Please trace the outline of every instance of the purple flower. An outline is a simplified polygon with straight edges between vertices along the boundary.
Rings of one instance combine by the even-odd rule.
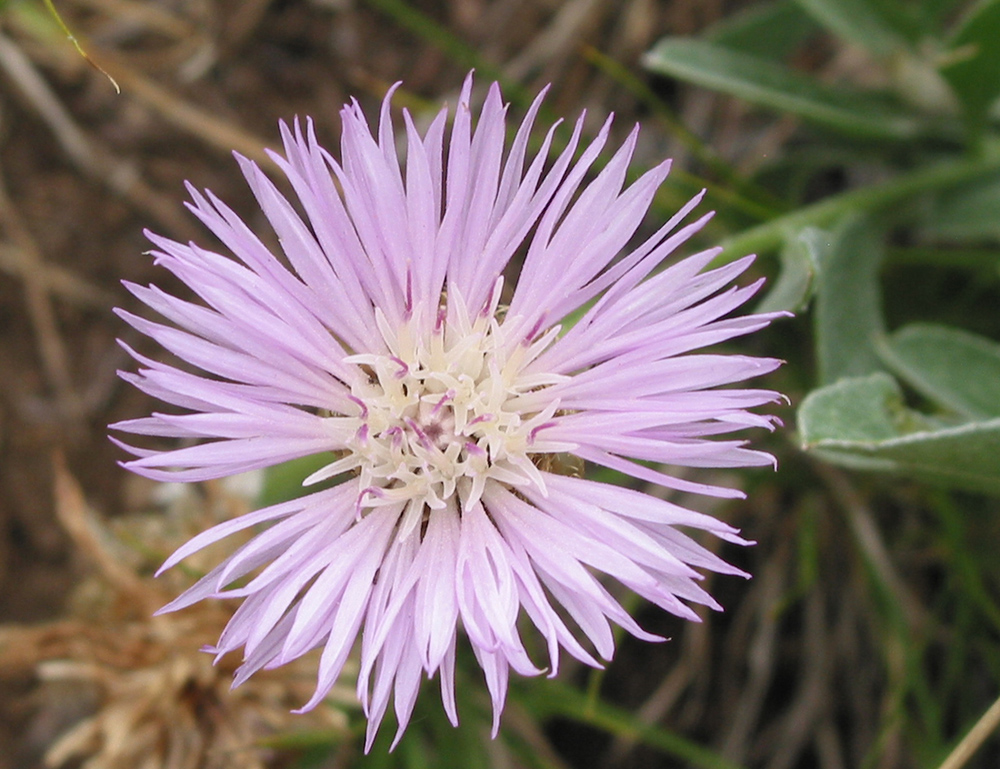
[[[536,99],[506,152],[505,106],[494,84],[474,129],[470,109],[471,75],[464,84],[450,130],[443,109],[422,136],[405,111],[406,161],[401,168],[387,95],[374,136],[357,102],[344,107],[340,162],[317,144],[311,124],[281,127],[286,157],[272,155],[298,196],[298,211],[250,160],[237,158],[284,252],[276,256],[221,200],[190,188],[192,211],[237,258],[149,234],[157,261],[190,287],[202,302],[183,301],[155,287],[127,286],[141,301],[167,319],[163,325],[120,310],[123,319],[205,374],[194,374],[129,351],[143,367],[125,380],[187,413],[158,413],[112,426],[134,434],[187,438],[184,447],[163,451],[124,446],[136,457],[124,466],[155,480],[201,481],[323,453],[330,461],[305,484],[340,478],[334,486],[230,520],[199,534],[169,558],[162,569],[237,531],[269,524],[162,611],[173,611],[207,598],[244,598],[213,650],[219,655],[244,648],[235,683],[321,647],[316,691],[302,711],[320,703],[336,681],[360,634],[359,696],[369,720],[368,748],[391,699],[403,734],[423,675],[439,675],[444,709],[456,724],[454,675],[457,628],[461,625],[483,670],[493,702],[495,734],[511,669],[523,675],[557,672],[560,649],[591,666],[614,654],[610,620],[641,639],[663,640],[642,630],[597,579],[603,572],[672,614],[698,621],[686,601],[721,608],[698,584],[699,570],[743,574],[677,530],[682,525],[746,545],[731,526],[658,497],[573,475],[572,456],[665,488],[722,497],[742,497],[739,491],[684,480],[659,466],[715,468],[772,464],[772,458],[733,439],[710,440],[749,427],[773,428],[777,420],[749,410],[781,398],[775,391],[721,387],[772,371],[778,360],[693,352],[762,328],[774,315],[726,318],[760,287],[726,288],[752,258],[704,271],[719,249],[703,252],[656,271],[710,216],[682,225],[701,194],[637,248],[625,252],[670,166],[666,162],[625,186],[636,130],[589,183],[585,179],[608,139],[610,119],[578,156],[583,120],[576,122],[569,144],[549,163],[552,130],[530,159],[527,142],[544,93]],[[548,661],[531,660],[519,635],[522,612],[547,642]]]

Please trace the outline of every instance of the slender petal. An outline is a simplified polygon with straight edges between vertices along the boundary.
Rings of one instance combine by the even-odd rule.
[[[122,319],[185,362],[182,367],[161,363],[122,344],[140,367],[122,378],[177,409],[117,422],[112,429],[161,441],[154,449],[117,442],[134,457],[122,464],[153,479],[204,480],[316,454],[326,460],[304,483],[336,485],[226,521],[194,537],[167,560],[163,570],[237,532],[263,527],[162,611],[176,611],[208,598],[243,601],[211,651],[218,655],[244,650],[234,683],[320,648],[315,693],[300,709],[314,708],[327,696],[355,648],[359,654],[358,697],[368,717],[367,751],[391,705],[398,724],[393,747],[405,732],[423,676],[439,676],[444,710],[454,724],[456,644],[469,643],[482,669],[498,730],[510,673],[556,675],[562,651],[594,668],[614,656],[613,624],[646,641],[664,640],[643,630],[602,583],[611,578],[673,615],[699,622],[693,604],[722,609],[699,584],[706,571],[748,577],[682,530],[699,530],[736,544],[750,544],[732,526],[654,495],[560,472],[584,460],[668,489],[720,497],[742,497],[740,491],[677,475],[679,468],[760,466],[774,461],[733,434],[750,427],[774,429],[777,419],[753,410],[781,400],[779,393],[739,386],[780,366],[778,360],[701,351],[763,328],[778,315],[733,316],[760,286],[731,284],[751,266],[751,256],[711,269],[717,249],[665,264],[710,218],[688,219],[703,197],[698,194],[646,240],[629,249],[671,164],[663,163],[627,183],[639,128],[598,166],[612,135],[610,118],[588,142],[581,115],[566,146],[549,162],[554,126],[533,156],[528,150],[544,93],[537,96],[506,150],[508,109],[494,84],[474,120],[470,74],[451,113],[442,109],[423,134],[404,110],[400,156],[389,91],[373,131],[356,101],[343,107],[339,158],[319,146],[311,120],[280,126],[284,154],[271,153],[298,200],[289,200],[252,161],[236,158],[280,246],[277,254],[215,195],[190,188],[192,211],[233,256],[149,234],[155,260],[192,289],[194,302],[153,287],[126,285],[161,321],[119,310]],[[545,641],[546,658],[532,660],[521,636],[533,626]]]

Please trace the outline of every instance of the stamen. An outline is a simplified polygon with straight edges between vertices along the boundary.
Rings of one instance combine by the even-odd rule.
[[[528,439],[528,444],[533,445],[538,432],[544,429],[556,426],[556,422],[550,421],[542,424],[532,429],[529,434]]]
[[[413,307],[412,278],[412,273],[410,268],[408,265],[406,274],[405,291],[404,320],[408,320],[412,317]]]
[[[392,362],[396,363],[399,369],[394,375],[396,379],[403,379],[408,375],[410,370],[408,364],[400,358],[395,356],[389,356],[389,358]]]
[[[393,425],[382,433],[383,436],[391,436],[391,443],[392,449],[397,450],[401,447],[403,438],[403,430],[397,425]]]
[[[367,487],[361,491],[357,499],[356,506],[356,521],[360,521],[362,517],[362,509],[364,500],[367,495],[370,495],[376,498],[384,498],[384,494],[382,490],[376,487]]]
[[[416,421],[409,417],[405,417],[404,421],[409,428],[415,433],[420,443],[425,449],[429,450],[433,449],[433,445],[424,431]]]
[[[347,395],[348,399],[356,404],[360,407],[361,411],[360,418],[363,419],[367,419],[369,414],[367,405],[364,401],[359,398],[352,395]]]
[[[438,310],[436,331],[442,334],[412,346],[408,325],[399,330],[396,340],[409,339],[403,349],[390,343],[389,355],[372,355],[356,362],[378,373],[354,391],[350,399],[360,407],[361,419],[353,416],[351,454],[336,471],[358,470],[364,490],[357,496],[357,518],[367,509],[392,501],[405,501],[432,515],[460,487],[469,499],[477,499],[490,482],[517,484],[534,483],[537,472],[531,454],[540,431],[557,424],[558,399],[546,398],[543,391],[554,382],[550,375],[520,374],[527,356],[518,351],[511,355],[504,336],[510,334],[493,318],[471,324],[457,292]],[[539,334],[546,322],[543,314],[525,341],[533,345],[545,343]],[[486,307],[495,314],[503,282],[496,281]],[[450,334],[448,318],[456,316],[456,334]],[[529,391],[533,395],[526,409],[524,399]],[[555,447],[542,443],[546,452]],[[554,329],[545,329],[546,338]]]
[[[546,311],[541,314],[531,330],[522,341],[522,345],[526,347],[532,343],[542,328],[548,313]]]
[[[442,397],[432,411],[431,416],[436,416],[447,401],[454,399],[456,392],[454,389],[449,389]]]

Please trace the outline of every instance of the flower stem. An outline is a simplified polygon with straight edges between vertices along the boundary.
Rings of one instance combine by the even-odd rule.
[[[1000,152],[995,150],[990,153],[920,168],[882,183],[851,190],[835,195],[748,229],[727,239],[720,244],[724,249],[716,263],[732,261],[748,253],[764,253],[777,248],[785,238],[807,226],[826,226],[852,211],[876,211],[920,193],[935,190],[944,189],[1000,171]]]

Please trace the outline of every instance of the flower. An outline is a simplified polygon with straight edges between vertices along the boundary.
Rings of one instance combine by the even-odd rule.
[[[272,155],[298,197],[301,215],[254,163],[236,158],[282,247],[278,257],[220,199],[189,186],[193,212],[237,258],[150,234],[156,261],[188,285],[203,302],[187,302],[153,287],[127,287],[168,321],[165,325],[119,310],[124,320],[205,374],[191,373],[128,350],[144,367],[123,377],[148,394],[193,413],[158,413],[112,426],[139,435],[215,440],[165,451],[126,447],[135,457],[124,466],[152,479],[198,481],[273,465],[306,455],[329,454],[329,463],[305,482],[337,481],[328,488],[215,525],[173,553],[161,570],[240,530],[270,524],[161,611],[178,610],[207,598],[244,598],[213,650],[219,656],[244,648],[234,685],[321,646],[317,686],[304,711],[323,701],[361,634],[358,694],[369,720],[367,750],[392,699],[401,735],[411,714],[422,675],[439,675],[445,712],[457,724],[454,690],[457,627],[464,628],[493,698],[495,736],[511,669],[525,676],[544,672],[526,653],[517,620],[525,614],[547,642],[549,675],[558,670],[560,649],[591,666],[613,657],[612,621],[641,639],[663,640],[642,630],[595,576],[606,574],[671,613],[698,621],[687,601],[721,608],[699,585],[699,570],[743,574],[676,529],[685,525],[746,545],[731,526],[646,493],[575,476],[571,457],[671,489],[730,498],[742,493],[681,478],[657,466],[716,468],[772,464],[773,458],[736,440],[709,440],[748,427],[773,428],[777,420],[749,410],[781,398],[772,390],[719,388],[772,371],[779,360],[692,352],[762,328],[774,315],[726,318],[760,287],[725,288],[750,265],[751,257],[705,271],[719,249],[705,251],[658,271],[665,259],[702,227],[710,216],[682,225],[701,194],[635,249],[626,251],[670,167],[664,162],[625,187],[637,128],[589,183],[588,173],[609,138],[610,119],[576,157],[584,126],[581,115],[566,146],[549,162],[554,126],[530,160],[527,144],[544,92],[534,101],[505,154],[506,110],[497,85],[491,86],[474,129],[470,107],[471,76],[464,82],[448,138],[444,108],[422,136],[405,110],[406,162],[401,166],[387,94],[374,135],[356,101],[344,107],[340,161],[318,146],[311,122],[280,127],[286,156]]]

